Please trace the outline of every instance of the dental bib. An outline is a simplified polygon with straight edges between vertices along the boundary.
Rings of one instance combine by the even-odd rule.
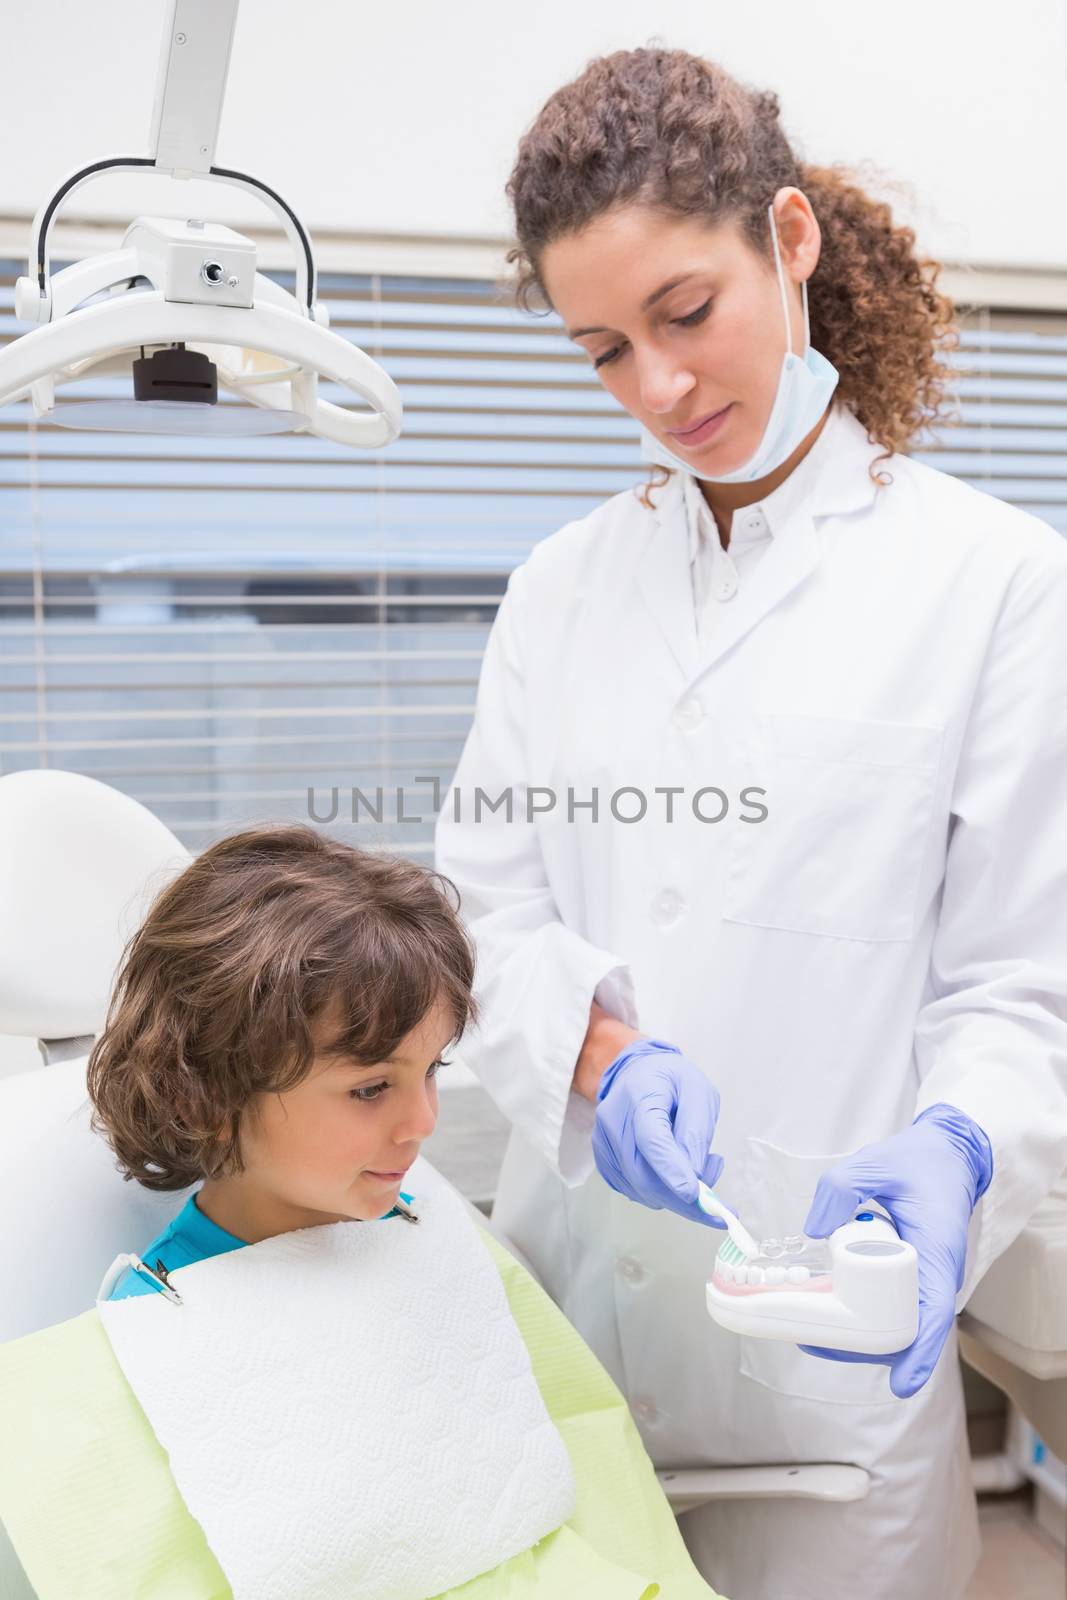
[[[423,1600],[467,1581],[528,1549],[569,1519],[576,1503],[570,1456],[545,1407],[498,1273],[460,1200],[425,1162],[412,1174],[418,1225],[399,1217],[300,1230],[175,1270],[170,1276],[180,1307],[158,1293],[98,1303],[98,1311],[116,1357],[167,1456],[175,1482],[239,1600]],[[430,1491],[409,1492],[413,1476]]]

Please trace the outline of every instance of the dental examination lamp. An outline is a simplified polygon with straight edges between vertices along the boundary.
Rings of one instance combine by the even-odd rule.
[[[212,165],[239,0],[169,0],[148,156],[102,159],[71,174],[39,211],[33,222],[28,276],[17,279],[15,317],[38,325],[0,350],[0,407],[30,397],[36,418],[74,428],[205,435],[305,432],[358,448],[375,449],[391,443],[400,431],[402,409],[397,387],[375,360],[328,327],[328,311],[315,301],[315,270],[310,239],[295,213],[277,193],[251,176]],[[133,170],[220,182],[256,195],[276,214],[295,252],[295,295],[257,272],[254,241],[227,227],[194,218],[138,216],[127,229],[121,249],[78,262],[50,275],[49,234],[59,208],[74,193],[102,173]],[[75,397],[77,383],[118,377],[130,383],[128,395],[113,399]],[[343,386],[371,409],[359,411],[318,398],[319,377]]]

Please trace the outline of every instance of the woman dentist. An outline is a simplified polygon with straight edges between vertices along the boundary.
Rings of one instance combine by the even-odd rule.
[[[602,57],[551,97],[522,141],[511,180],[522,296],[538,288],[621,405],[642,424],[646,458],[668,470],[546,537],[511,577],[486,648],[472,729],[437,824],[437,866],[456,882],[478,949],[483,1024],[464,1054],[513,1126],[494,1214],[626,1393],[657,1465],[844,1461],[867,1468],[871,1492],[857,1503],[718,1501],[681,1517],[684,1538],[705,1577],[738,1600],[952,1600],[963,1594],[979,1550],[953,1320],[978,1278],[1018,1233],[1067,1160],[1067,548],[1048,525],[901,453],[942,403],[952,311],[913,255],[914,235],[838,172],[798,163],[778,123],[778,102],[684,51],[648,48]],[[717,1242],[695,1200],[702,1175],[758,1234],[829,1233],[869,1197],[882,1202],[921,1257],[921,1324],[917,1341],[897,1358],[842,1358],[727,1333],[708,1319],[702,1294]]]

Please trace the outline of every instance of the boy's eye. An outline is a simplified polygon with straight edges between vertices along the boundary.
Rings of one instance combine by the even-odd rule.
[[[383,1092],[390,1086],[387,1080],[383,1082],[350,1090],[349,1098],[364,1103],[373,1103],[381,1098]],[[440,1058],[433,1062],[427,1072],[427,1078],[436,1077],[441,1067],[450,1064],[447,1060]]]
[[[704,304],[685,316],[671,320],[679,325],[692,326],[704,320],[711,306],[711,298]],[[619,352],[619,347],[614,347],[592,363],[595,370],[615,359]]]
[[[389,1086],[385,1082],[376,1085],[361,1087],[349,1091],[350,1098],[365,1103],[370,1103],[379,1098],[382,1092]]]

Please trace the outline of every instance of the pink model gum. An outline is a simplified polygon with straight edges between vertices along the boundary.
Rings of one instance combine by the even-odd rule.
[[[828,1292],[832,1289],[832,1276],[826,1273],[813,1277],[801,1284],[788,1283],[772,1284],[742,1285],[724,1282],[717,1271],[713,1274],[716,1287],[723,1293],[740,1297],[770,1293],[777,1293],[787,1290],[801,1293]]]

